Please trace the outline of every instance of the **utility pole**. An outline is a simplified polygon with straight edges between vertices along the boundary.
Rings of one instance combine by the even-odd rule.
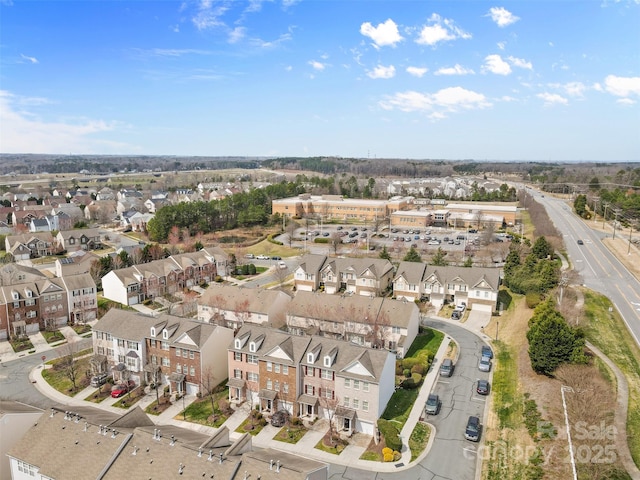
[[[598,201],[601,199],[598,197],[593,197],[594,203],[594,223],[596,223],[597,211],[597,207]]]
[[[614,211],[614,222],[613,235],[613,239],[615,239],[616,227],[617,222],[617,218],[621,210],[617,209],[615,210]]]
[[[602,228],[604,229],[605,225],[607,209],[609,205],[609,203],[607,202],[603,202],[604,209],[603,222]]]
[[[628,250],[627,255],[630,255],[630,250],[632,239],[632,233],[634,225],[638,226],[638,220],[635,221],[630,223],[630,229],[628,246]]]

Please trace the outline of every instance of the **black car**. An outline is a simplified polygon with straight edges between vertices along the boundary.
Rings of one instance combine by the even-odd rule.
[[[271,260],[277,260],[275,261],[282,260],[282,257],[280,256],[273,256],[272,255]]]
[[[470,441],[478,442],[480,438],[480,421],[478,417],[474,416],[469,416],[465,430],[465,438]]]
[[[438,394],[429,394],[428,398],[425,405],[425,412],[430,415],[437,415],[439,411],[440,407],[440,402]]]
[[[584,244],[583,240],[579,239],[577,241],[578,246],[579,245],[584,245]]]
[[[457,311],[453,311],[451,315],[451,319],[455,320],[459,320],[461,318],[462,314],[461,312],[456,310]]]
[[[277,427],[283,427],[287,422],[289,420],[290,414],[287,410],[279,410],[272,415],[271,420],[271,425]]]
[[[488,395],[490,390],[490,385],[489,381],[481,379],[477,381],[477,385],[476,390],[479,395]]]

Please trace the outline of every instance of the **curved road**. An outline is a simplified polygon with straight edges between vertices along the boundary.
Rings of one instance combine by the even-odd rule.
[[[564,237],[566,248],[575,270],[579,272],[586,287],[606,295],[616,306],[636,342],[640,345],[640,283],[610,251],[601,241],[607,234],[589,228],[588,224],[575,216],[565,201],[548,196],[544,197],[537,192],[527,190],[533,195],[535,199],[545,207],[552,221]],[[584,245],[577,245],[577,239],[584,240]]]
[[[459,357],[452,377],[438,380],[433,389],[441,395],[442,404],[441,413],[428,419],[435,427],[435,440],[428,455],[412,468],[393,473],[378,473],[337,465],[330,465],[330,478],[339,480],[374,479],[414,480],[418,478],[424,480],[475,480],[477,465],[476,451],[479,445],[466,441],[463,435],[468,415],[475,415],[485,419],[486,398],[477,396],[474,389],[476,380],[480,377],[487,378],[487,374],[478,371],[477,366],[483,341],[475,334],[457,325],[435,320],[430,320],[422,324],[440,330],[458,343],[459,349]],[[0,364],[0,395],[2,399],[18,401],[44,409],[57,405],[56,402],[42,395],[29,381],[29,372],[41,363],[39,356],[33,355]],[[59,357],[57,350],[48,350],[47,360]],[[87,347],[92,340],[83,338],[81,348]],[[445,336],[445,342],[450,340]]]

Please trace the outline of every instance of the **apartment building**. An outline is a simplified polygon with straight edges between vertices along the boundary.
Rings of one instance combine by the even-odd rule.
[[[275,328],[279,328],[285,325],[286,309],[292,298],[287,293],[277,290],[248,288],[240,286],[212,283],[198,299],[198,312],[197,317],[199,321],[213,323],[227,327],[237,331],[246,323],[270,326]]]
[[[347,293],[365,296],[379,296],[391,288],[394,274],[393,266],[390,261],[378,258],[351,258],[331,257],[314,254],[307,254],[301,260],[294,272],[294,284],[297,291],[308,291],[313,292],[321,290],[328,294]]]
[[[379,297],[366,297],[355,295],[326,295],[302,291],[297,293],[289,305],[287,312],[287,332],[296,335],[315,335],[348,341],[361,346],[386,349],[391,351],[401,358],[405,355],[407,350],[414,340],[419,330],[419,310],[416,304],[411,301]]]
[[[393,294],[397,299],[418,300],[424,300],[428,301],[438,308],[446,303],[453,302],[457,303],[464,302],[471,308],[491,312],[497,310],[497,300],[501,278],[500,269],[475,267],[468,268],[453,266],[433,266],[415,262],[401,262],[393,282]]]

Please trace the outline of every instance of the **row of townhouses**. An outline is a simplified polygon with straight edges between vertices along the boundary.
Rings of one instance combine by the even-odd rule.
[[[6,340],[12,337],[34,333],[46,329],[55,329],[68,323],[82,323],[95,320],[97,315],[97,287],[90,274],[86,273],[49,278],[37,269],[16,264],[7,264],[0,269],[0,340]]]
[[[210,247],[196,252],[173,255],[163,259],[137,265],[130,267],[111,271],[102,278],[103,296],[111,300],[126,305],[133,305],[169,294],[173,294],[187,288],[214,281],[217,276],[225,276],[228,266],[228,256],[220,247]]]
[[[273,412],[284,408],[295,415],[312,419],[319,418],[337,418],[339,429],[350,433],[356,431],[373,434],[376,421],[384,410],[394,390],[396,356],[388,350],[367,347],[330,337],[314,335],[300,336],[276,329],[248,323],[241,327],[234,339],[233,330],[217,325],[166,315],[151,317],[128,311],[113,309],[95,324],[93,331],[94,355],[91,362],[94,373],[108,372],[117,381],[132,380],[137,383],[156,384],[156,389],[168,385],[173,392],[196,394],[203,388],[211,388],[228,378],[229,401],[238,403],[247,401],[252,405],[258,405],[262,411]]]
[[[388,260],[363,258],[334,258],[322,255],[308,254],[303,257],[294,272],[294,283],[297,292],[313,292],[322,291],[327,294],[348,293],[360,296],[379,296],[391,289],[393,297],[400,299],[428,301],[438,308],[449,302],[466,302],[468,306],[485,311],[494,311],[497,307],[497,300],[500,283],[500,270],[495,268],[440,266],[432,266],[416,262],[401,262],[396,271]]]

